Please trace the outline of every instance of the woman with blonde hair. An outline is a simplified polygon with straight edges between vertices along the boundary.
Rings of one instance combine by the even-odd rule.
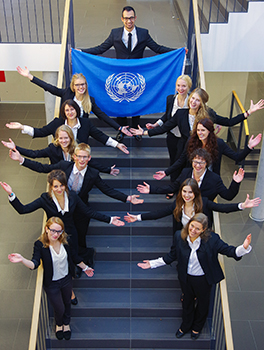
[[[116,130],[120,131],[128,136],[132,136],[128,130],[128,126],[121,126],[117,123],[111,118],[102,111],[96,104],[94,98],[89,95],[87,81],[85,77],[82,73],[77,73],[72,76],[71,82],[69,86],[63,89],[55,86],[51,84],[47,83],[40,79],[32,75],[27,67],[23,70],[19,65],[17,68],[18,73],[23,76],[28,78],[31,82],[35,84],[54,95],[61,97],[61,104],[67,100],[72,99],[78,104],[81,110],[80,117],[88,118],[91,111],[100,119]]]
[[[87,276],[92,277],[94,270],[81,261],[77,257],[70,248],[67,241],[67,234],[64,229],[64,223],[59,217],[52,217],[47,220],[43,233],[34,244],[33,256],[31,260],[24,258],[21,254],[13,253],[8,255],[8,259],[13,263],[21,263],[32,270],[37,269],[42,261],[44,272],[43,286],[45,291],[54,310],[54,316],[56,324],[55,334],[58,340],[64,339],[69,340],[71,336],[70,324],[71,314],[72,277],[75,275],[74,262],[83,270]]]

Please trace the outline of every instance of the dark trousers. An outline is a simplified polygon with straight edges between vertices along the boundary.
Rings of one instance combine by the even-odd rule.
[[[187,282],[180,281],[182,291],[183,295],[183,302],[182,304],[183,308],[182,323],[180,329],[185,333],[191,330],[198,332],[200,332],[205,324],[209,309],[210,298],[211,288],[212,286],[208,284],[205,275],[201,276],[195,276],[187,275]]]
[[[70,323],[71,313],[71,305],[72,283],[72,278],[70,274],[61,279],[56,281],[52,281],[48,287],[44,286],[44,289],[52,306],[54,310],[54,314],[56,325],[60,326],[64,325],[68,325]]]
[[[166,141],[170,159],[170,165],[173,165],[179,158],[180,157],[183,150],[181,138],[177,137],[172,133],[168,131]],[[182,169],[181,168],[171,174],[170,176],[171,180],[171,182],[173,182],[177,179],[180,174]]]
[[[133,116],[135,117],[131,117],[131,121],[126,118],[128,117],[117,117],[116,120],[119,125],[122,126],[130,125],[133,128],[138,128],[138,126],[140,122],[140,116]]]

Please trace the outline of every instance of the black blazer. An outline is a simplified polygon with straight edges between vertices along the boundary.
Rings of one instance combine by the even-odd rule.
[[[51,164],[56,164],[62,160],[64,160],[63,156],[63,152],[60,146],[56,146],[52,143],[50,143],[45,149],[37,150],[33,150],[24,148],[17,146],[16,145],[16,149],[20,152],[21,155],[26,156],[33,159],[38,158],[49,158]],[[93,159],[92,158],[89,162],[90,166],[97,169],[101,172],[106,173],[110,173],[111,171],[111,167],[106,167],[100,164],[100,163]]]
[[[105,145],[109,137],[93,125],[92,122],[88,119],[84,118],[80,118],[79,120],[81,125],[77,132],[77,137],[76,141],[79,143],[83,142],[87,144],[89,143],[89,136],[91,136],[98,141],[104,144]],[[51,135],[55,138],[55,133],[58,127],[66,123],[64,119],[60,117],[61,118],[54,118],[50,123],[46,125],[41,128],[34,128],[34,134],[33,138],[40,137],[45,137]]]
[[[205,274],[207,280],[210,285],[215,284],[219,282],[224,279],[224,275],[219,263],[218,258],[218,254],[226,255],[227,257],[231,257],[238,261],[241,260],[241,257],[237,257],[235,251],[236,247],[229,245],[220,239],[219,235],[211,231],[211,236],[206,242],[202,240],[199,248],[197,251],[197,256],[203,270]],[[170,251],[163,259],[166,264],[170,264],[177,259],[178,263],[177,267],[178,271],[178,277],[180,281],[187,282],[187,271],[188,265],[191,249],[188,244],[187,240],[182,241],[181,235],[181,231],[176,231],[174,237],[174,241]]]
[[[220,176],[217,174],[209,170],[207,170],[200,187],[201,193],[203,197],[207,197],[209,200],[213,201],[218,194],[223,198],[227,200],[232,200],[237,194],[239,190],[240,183],[236,183],[233,179],[228,189],[225,186]],[[167,193],[173,193],[171,192],[177,193],[181,185],[185,179],[192,177],[192,173],[193,169],[191,168],[184,168],[179,177],[175,181],[175,182],[168,186],[161,187],[151,186],[150,189],[150,193],[158,194]]]
[[[34,76],[31,82],[35,84],[54,95],[57,96],[61,97],[61,104],[67,100],[70,99],[74,100],[72,99],[75,97],[75,93],[68,87],[64,89],[61,89],[53,85],[49,84]],[[91,101],[92,105],[92,111],[98,118],[117,130],[120,126],[119,124],[115,122],[115,120],[111,118],[107,115],[96,105],[95,100],[94,98],[90,96]],[[84,112],[83,117],[88,119],[89,115],[89,114],[85,112]]]
[[[151,37],[147,29],[136,27],[137,37],[138,42],[134,49],[130,53],[127,48],[124,44],[122,40],[123,31],[123,27],[112,29],[110,34],[108,38],[101,44],[95,47],[86,49],[82,49],[82,51],[91,54],[95,55],[99,55],[103,53],[109,49],[114,46],[116,53],[116,59],[134,59],[143,58],[143,53],[146,47],[150,48],[153,52],[160,54],[175,50],[175,49],[170,48],[157,44]]]
[[[110,217],[95,211],[83,203],[82,201],[76,193],[72,191],[69,191],[69,212],[67,212],[63,215],[58,211],[56,206],[54,202],[47,193],[44,193],[38,198],[32,202],[25,205],[22,204],[17,197],[12,201],[10,203],[16,211],[20,214],[24,214],[31,213],[41,208],[44,210],[47,216],[47,219],[54,216],[59,217],[63,222],[65,226],[65,230],[69,236],[69,242],[77,252],[78,242],[78,237],[76,229],[74,224],[73,217],[75,211],[77,211],[88,218],[92,218],[103,222],[110,223]]]
[[[235,160],[236,164],[245,158],[252,150],[247,146],[242,151],[238,152],[233,151],[227,144],[223,139],[217,138],[218,156],[216,160],[212,163],[212,171],[220,175],[220,172],[222,155],[226,155],[229,158]],[[181,169],[189,164],[190,167],[191,165],[188,161],[188,152],[187,154],[188,140],[185,146],[185,147],[185,148],[180,157],[177,161],[168,168],[165,171],[165,172],[167,176],[171,174],[179,169]]]
[[[213,222],[212,210],[213,211],[227,213],[238,211],[241,210],[237,207],[239,203],[217,203],[208,199],[207,197],[202,197],[203,205],[203,212],[208,218],[208,226],[211,227]],[[154,220],[168,216],[173,214],[173,212],[176,206],[176,200],[174,200],[173,204],[170,205],[163,209],[158,210],[145,213],[141,214],[141,217],[142,221],[147,220]],[[180,220],[178,223],[175,219],[173,215],[173,225],[174,232],[182,229],[182,224]],[[180,219],[181,220],[181,216]]]
[[[34,247],[33,254],[31,261],[35,264],[35,270],[40,264],[40,260],[42,260],[44,272],[43,283],[45,287],[47,287],[51,284],[53,275],[53,266],[51,253],[49,248],[44,248],[43,243],[38,240],[34,243]],[[73,260],[75,264],[82,262],[72,254],[72,250],[70,248],[66,243],[64,247],[67,253],[69,272],[74,278],[75,274]]]
[[[217,124],[224,126],[233,126],[239,123],[245,119],[244,114],[245,113],[239,114],[237,116],[230,119],[225,117],[219,116],[212,108],[208,107],[207,106],[207,111],[209,115],[209,116],[214,123]],[[163,122],[164,123],[171,119],[174,116],[171,116],[172,111],[176,95],[168,95],[167,97],[166,106],[166,110],[163,116],[160,118]],[[183,108],[186,109],[188,108]]]
[[[84,203],[88,202],[89,193],[94,186],[98,187],[103,193],[113,198],[122,201],[126,203],[127,195],[119,191],[114,189],[106,184],[99,175],[99,171],[89,166],[85,174],[83,184],[80,191],[78,195]],[[26,159],[24,160],[23,166],[40,173],[48,173],[55,169],[59,169],[65,171],[66,176],[68,180],[72,171],[74,164],[73,162],[61,161],[56,164],[44,164]]]

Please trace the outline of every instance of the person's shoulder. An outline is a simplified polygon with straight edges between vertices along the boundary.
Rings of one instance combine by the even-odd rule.
[[[34,242],[34,246],[38,248],[43,248],[43,244],[38,238],[38,240]]]
[[[204,178],[210,179],[209,178],[214,180],[217,181],[221,180],[220,174],[219,176],[217,173],[216,173],[208,169],[207,170]]]
[[[99,176],[99,170],[90,166],[89,165],[85,175],[94,176]]]
[[[79,122],[80,122],[82,128],[84,126],[85,127],[89,125],[93,125],[92,124],[89,118],[79,118]]]
[[[148,29],[135,26],[137,33],[146,34],[148,34],[149,30],[148,32]]]
[[[186,177],[191,176],[192,172],[192,168],[188,167],[189,168],[184,168],[181,173],[181,177],[185,177],[183,176],[189,175]]]
[[[123,27],[119,27],[117,28],[113,28],[110,33],[110,35],[112,35],[119,34],[122,30],[123,32]]]

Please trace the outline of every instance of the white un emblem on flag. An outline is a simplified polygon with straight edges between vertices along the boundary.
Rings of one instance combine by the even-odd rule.
[[[135,74],[127,72],[123,72],[116,75],[114,74],[110,75],[106,80],[105,89],[110,98],[116,102],[120,102],[125,101],[129,102],[137,100],[141,95],[144,92],[146,84],[145,79],[142,75],[138,74],[139,73]]]

